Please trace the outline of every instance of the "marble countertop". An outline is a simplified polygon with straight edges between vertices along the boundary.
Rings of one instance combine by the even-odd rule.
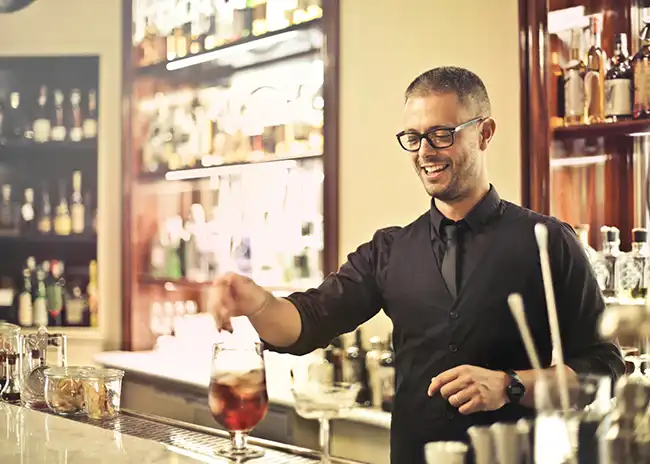
[[[4,464],[22,463],[35,464],[85,464],[89,463],[154,464],[226,463],[225,460],[199,455],[171,446],[80,423],[45,413],[3,403],[0,403],[0,462]]]
[[[136,352],[115,351],[99,353],[94,358],[95,362],[104,366],[118,368],[123,370],[195,387],[207,389],[209,385],[210,359],[198,358],[188,362],[189,357],[180,357],[176,354],[169,352],[147,351]],[[289,388],[289,381],[288,368],[291,356],[267,352],[265,358],[267,366],[267,386],[270,402],[276,404],[288,407],[294,407],[294,400]],[[378,409],[356,408],[349,412],[342,420],[346,420],[386,429],[390,429],[391,415]]]

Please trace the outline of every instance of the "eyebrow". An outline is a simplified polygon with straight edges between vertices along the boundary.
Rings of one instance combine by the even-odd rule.
[[[441,129],[452,129],[457,126],[451,125],[433,125],[435,126],[430,126],[423,132],[422,133],[426,133],[434,130]],[[415,129],[410,128],[403,131],[406,133],[420,133],[420,132]]]

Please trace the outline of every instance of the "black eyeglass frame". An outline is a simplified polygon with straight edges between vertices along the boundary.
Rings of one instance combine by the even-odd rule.
[[[414,131],[402,131],[395,135],[401,148],[408,152],[418,152],[421,147],[423,139],[426,139],[429,144],[432,148],[442,149],[451,147],[455,142],[455,134],[459,131],[470,126],[481,122],[487,119],[486,117],[476,117],[453,128],[445,127],[439,127],[430,130],[422,134]],[[443,146],[437,145],[433,142],[430,136],[439,131],[448,131],[451,136],[451,140],[450,143]],[[404,146],[400,138],[406,134],[419,136],[419,142],[417,148],[413,149],[409,149]]]

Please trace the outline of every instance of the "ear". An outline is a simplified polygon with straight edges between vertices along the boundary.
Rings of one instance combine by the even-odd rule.
[[[480,132],[480,137],[479,144],[482,151],[486,150],[494,135],[496,130],[496,123],[493,118],[489,117],[481,123]]]

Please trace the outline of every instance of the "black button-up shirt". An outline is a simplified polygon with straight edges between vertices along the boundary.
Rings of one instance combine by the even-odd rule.
[[[549,251],[566,364],[579,373],[600,373],[616,378],[624,372],[624,365],[617,347],[600,339],[596,325],[605,304],[583,248],[569,225],[500,199],[494,187],[459,224],[460,229],[457,271],[458,295],[453,299],[443,280],[440,269],[446,246],[442,229],[447,221],[432,203],[432,209],[407,226],[382,229],[350,255],[339,271],[328,276],[319,288],[288,296],[301,315],[302,333],[294,346],[276,351],[304,354],[328,345],[335,336],[351,331],[383,309],[394,324],[393,341],[396,354],[396,389],[391,430],[391,463],[424,464],[423,447],[428,441],[467,440],[466,431],[471,425],[487,424],[530,416],[533,411],[518,405],[508,404],[499,410],[463,416],[438,394],[431,398],[426,394],[431,378],[455,366],[466,364],[497,370],[531,368],[520,336],[507,304],[507,295],[516,291],[524,297],[527,319],[543,364],[550,367],[552,350],[538,251],[534,233],[535,224],[542,221],[549,230]]]

